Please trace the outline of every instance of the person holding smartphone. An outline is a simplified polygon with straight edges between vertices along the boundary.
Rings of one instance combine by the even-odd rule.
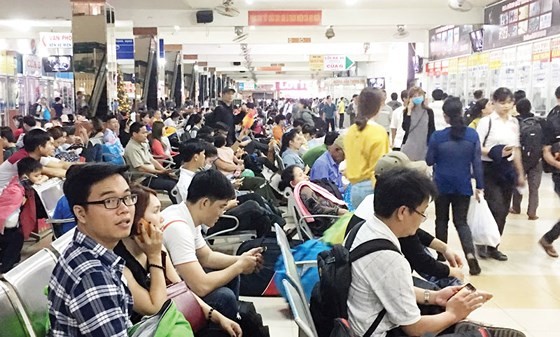
[[[495,91],[492,98],[494,110],[491,114],[481,119],[477,127],[477,131],[481,145],[485,190],[484,196],[498,226],[499,232],[503,234],[514,188],[525,186],[525,178],[521,158],[519,121],[510,114],[514,104],[513,92],[509,89],[502,87]],[[503,262],[508,259],[507,255],[498,250],[498,247],[490,247],[478,246],[478,254],[482,259],[490,257]]]

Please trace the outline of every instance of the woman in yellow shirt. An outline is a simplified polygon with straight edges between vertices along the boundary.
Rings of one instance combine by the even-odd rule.
[[[375,122],[373,119],[378,113],[383,103],[383,93],[380,89],[370,88],[364,88],[357,99],[358,113],[355,122],[349,129],[344,137],[344,141],[347,167],[345,174],[352,185],[351,194],[352,207],[358,207],[367,195],[373,194],[375,181],[374,170],[378,160],[389,151],[389,139],[387,133],[383,127]]]
[[[468,126],[476,130],[478,124],[481,118],[490,115],[493,111],[493,106],[491,101],[487,99],[483,98],[476,102],[472,109],[471,116],[473,119]]]

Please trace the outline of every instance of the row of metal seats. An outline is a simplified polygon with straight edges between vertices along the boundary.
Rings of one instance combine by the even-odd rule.
[[[46,335],[47,323],[47,300],[46,289],[55,265],[59,256],[71,241],[73,236],[74,229],[53,242],[50,246],[39,251],[5,274],[0,280],[0,337],[25,337],[42,337]]]

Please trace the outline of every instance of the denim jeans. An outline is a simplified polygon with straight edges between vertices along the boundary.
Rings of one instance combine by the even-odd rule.
[[[435,201],[435,208],[436,214],[435,227],[436,237],[447,244],[448,236],[449,208],[451,206],[453,214],[453,222],[456,228],[465,255],[470,254],[474,254],[475,251],[473,243],[471,231],[467,223],[467,216],[470,200],[470,196],[467,196],[455,194],[440,194]]]
[[[373,194],[374,194],[374,188],[373,188],[371,180],[366,180],[352,185],[351,196],[352,207],[357,208],[360,204],[368,195]]]
[[[228,318],[235,321],[237,320],[240,279],[238,275],[229,283],[221,287],[216,289],[202,298],[208,305]]]

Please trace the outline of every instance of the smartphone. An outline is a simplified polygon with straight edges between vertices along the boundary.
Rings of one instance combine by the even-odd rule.
[[[466,290],[470,293],[472,293],[476,291],[477,289],[470,283],[468,283],[464,285],[453,295],[451,297],[455,296],[455,295],[464,290]]]

